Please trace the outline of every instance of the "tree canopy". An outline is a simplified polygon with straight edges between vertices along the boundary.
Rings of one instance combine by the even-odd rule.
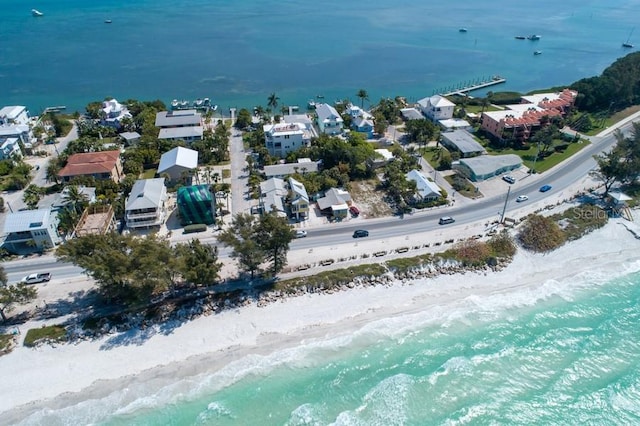
[[[4,323],[7,321],[7,314],[12,311],[16,304],[24,304],[34,300],[37,296],[37,291],[35,287],[26,285],[25,282],[7,286],[8,279],[4,268],[0,265],[0,315]]]
[[[602,181],[604,186],[606,195],[614,184],[618,183],[623,184],[630,184],[636,180],[640,169],[640,123],[634,121],[630,136],[626,137],[620,130],[616,130],[615,136],[618,143],[608,152],[595,156],[598,166],[598,170],[594,173],[597,178]]]

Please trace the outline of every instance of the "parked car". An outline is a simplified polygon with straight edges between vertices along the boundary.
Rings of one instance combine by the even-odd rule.
[[[540,187],[539,191],[542,192],[546,192],[552,189],[553,188],[549,185],[542,185],[544,186]]]
[[[450,217],[446,216],[448,217],[441,217],[439,220],[439,224],[441,225],[453,223],[455,222],[454,218]]]
[[[506,182],[510,184],[514,184],[516,181],[516,180],[513,176],[507,175],[503,176],[502,179]]]
[[[523,202],[528,200],[528,196],[524,195],[521,195],[516,198],[516,202]]]
[[[366,230],[355,230],[353,234],[353,238],[369,237],[369,232]]]
[[[359,210],[355,205],[354,207],[353,205],[349,207],[349,211],[352,215],[357,216],[361,213],[360,212]]]
[[[50,281],[51,277],[51,273],[46,272],[48,273],[37,273],[31,274],[22,278],[21,283],[28,284],[32,284],[46,282]]]
[[[302,238],[307,236],[307,231],[303,230],[296,230],[295,236],[297,237],[295,238]]]

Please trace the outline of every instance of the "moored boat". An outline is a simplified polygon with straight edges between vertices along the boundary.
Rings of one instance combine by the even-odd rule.
[[[36,17],[40,17],[44,15],[43,13],[36,9],[32,9],[31,12],[32,16]]]
[[[468,32],[467,28],[461,28],[460,27],[459,32],[464,33]]]
[[[515,39],[521,40],[525,40],[527,38],[524,36],[515,36]]]
[[[540,40],[541,36],[540,35],[532,34],[527,37],[528,39],[533,41],[538,40]]]
[[[112,20],[110,19],[106,19],[104,22],[107,24],[111,24],[112,22]]]
[[[542,53],[542,51],[538,50],[536,51],[534,51],[533,54],[536,55],[541,55]]]

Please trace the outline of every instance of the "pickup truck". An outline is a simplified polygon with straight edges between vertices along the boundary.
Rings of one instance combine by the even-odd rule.
[[[32,284],[46,282],[50,281],[51,277],[51,273],[35,273],[24,277],[21,281],[21,283],[30,284]]]

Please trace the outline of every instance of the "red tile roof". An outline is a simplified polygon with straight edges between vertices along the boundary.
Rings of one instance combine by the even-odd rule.
[[[111,172],[119,160],[120,155],[120,151],[115,150],[113,151],[106,151],[87,153],[81,153],[75,154],[69,157],[67,164],[59,173],[58,176],[63,177],[69,177],[83,175],[87,175],[107,173],[111,173]]]

